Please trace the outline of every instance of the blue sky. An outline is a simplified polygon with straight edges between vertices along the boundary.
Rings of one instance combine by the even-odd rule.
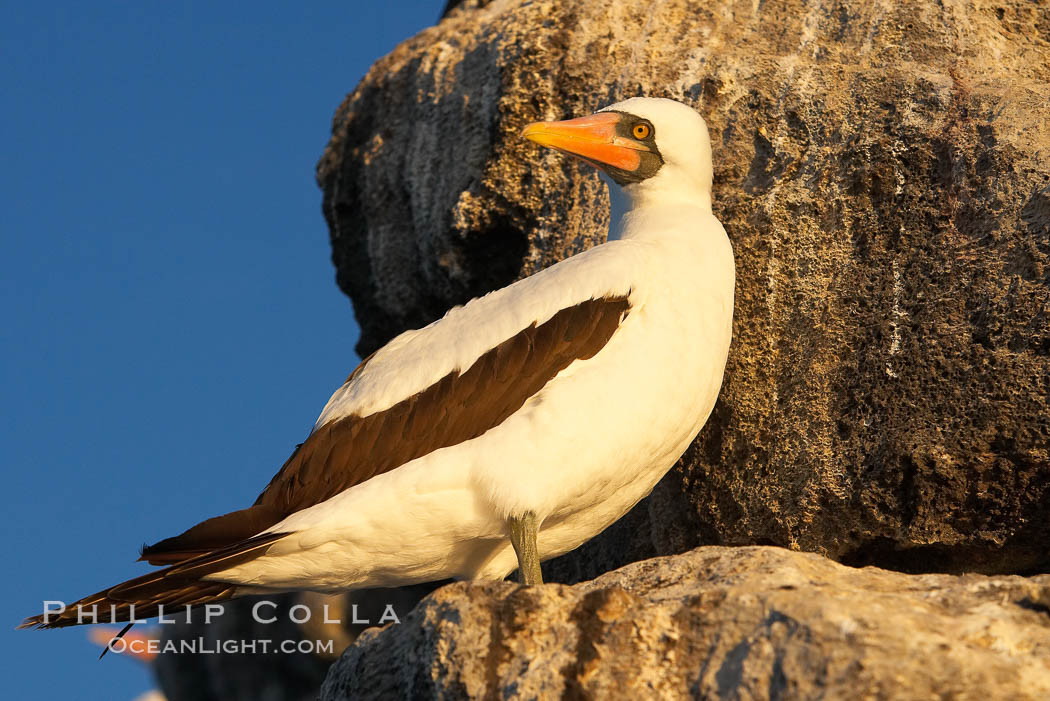
[[[12,631],[13,626],[48,598],[71,600],[145,571],[135,560],[139,546],[179,532],[200,519],[248,505],[306,433],[329,395],[355,364],[356,329],[349,302],[336,287],[313,169],[328,137],[332,112],[376,58],[438,18],[443,1],[216,4],[140,2],[5,3],[0,13],[0,54],[4,67],[0,124],[0,233],[3,245],[0,342],[5,577],[3,583],[5,698],[129,699],[153,686],[146,670],[114,655],[99,662],[83,627],[58,631]]]

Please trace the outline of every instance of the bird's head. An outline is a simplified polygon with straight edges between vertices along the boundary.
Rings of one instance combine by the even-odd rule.
[[[637,206],[643,201],[677,199],[704,202],[709,208],[712,180],[711,147],[706,122],[694,109],[676,101],[662,98],[633,98],[609,106],[592,115],[563,121],[531,123],[521,133],[531,140],[575,157],[603,171],[630,196]]]

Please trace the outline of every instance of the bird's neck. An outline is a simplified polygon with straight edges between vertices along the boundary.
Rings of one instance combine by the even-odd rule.
[[[628,225],[632,221],[637,222],[642,219],[659,219],[709,215],[713,214],[710,191],[688,185],[676,187],[663,186],[658,188],[647,188],[636,186],[621,188],[603,176],[609,186],[610,214],[608,240],[616,240],[622,238],[636,238],[648,229]]]
[[[624,217],[633,207],[630,199],[627,194],[606,175],[601,172],[601,177],[607,186],[610,203],[610,214],[607,241],[622,239]]]

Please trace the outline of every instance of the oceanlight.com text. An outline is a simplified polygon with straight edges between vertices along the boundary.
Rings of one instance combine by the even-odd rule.
[[[137,656],[167,654],[292,654],[296,653],[330,655],[335,653],[333,640],[276,640],[262,639],[240,640],[211,640],[203,638],[173,640],[113,638],[107,645],[109,651],[118,654],[130,653]]]

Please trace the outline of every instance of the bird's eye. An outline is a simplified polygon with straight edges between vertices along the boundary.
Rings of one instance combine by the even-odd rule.
[[[648,124],[640,123],[633,127],[632,133],[635,139],[643,140],[649,137],[652,133],[652,129]]]

